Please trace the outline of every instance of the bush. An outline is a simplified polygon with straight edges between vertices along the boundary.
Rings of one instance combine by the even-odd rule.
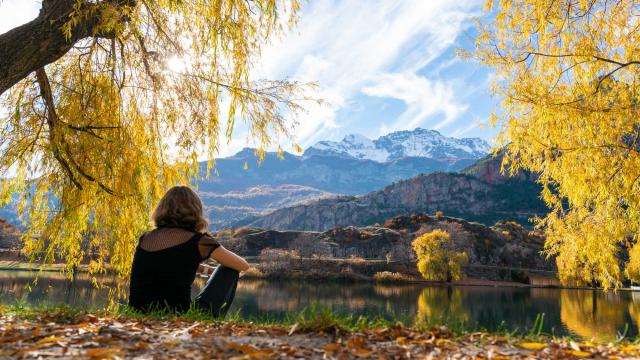
[[[396,282],[409,281],[413,280],[410,277],[403,274],[397,272],[383,271],[381,272],[376,272],[373,277],[373,279],[377,282]]]
[[[270,248],[266,248],[261,251],[259,257],[260,269],[269,274],[277,272],[285,271],[291,268],[292,261],[299,258],[298,252],[294,250],[278,249]]]
[[[262,261],[276,261],[285,259],[296,258],[300,257],[298,251],[294,250],[283,249],[275,248],[265,248],[260,251],[259,260]]]
[[[367,261],[367,260],[361,257],[360,257],[353,255],[352,255],[350,259],[351,262],[354,263],[366,263]]]
[[[468,263],[468,255],[464,252],[457,252],[450,249],[451,246],[449,232],[437,229],[436,230],[418,237],[413,241],[412,245],[417,257],[417,266],[419,271],[425,279],[433,281],[449,281],[462,279],[464,275],[462,267]]]
[[[265,276],[265,274],[261,271],[258,269],[254,267],[250,267],[249,269],[244,272],[243,277],[248,278],[264,278]]]

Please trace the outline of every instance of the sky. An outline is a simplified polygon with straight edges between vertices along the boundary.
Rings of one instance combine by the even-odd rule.
[[[474,17],[482,17],[480,0],[311,0],[304,3],[298,26],[266,46],[254,69],[256,78],[284,79],[319,82],[318,96],[326,102],[320,106],[309,104],[308,112],[301,117],[293,133],[296,142],[305,148],[321,140],[339,141],[346,135],[354,133],[373,138],[398,130],[412,130],[417,127],[439,130],[443,135],[458,137],[479,137],[491,142],[498,130],[488,126],[489,116],[499,102],[490,96],[489,89],[492,73],[481,65],[457,58],[455,54],[457,48],[471,49],[474,39]],[[41,0],[0,0],[0,34],[37,16]],[[241,127],[236,132],[232,142],[224,146],[220,156],[230,155],[248,145],[245,139],[246,130]]]

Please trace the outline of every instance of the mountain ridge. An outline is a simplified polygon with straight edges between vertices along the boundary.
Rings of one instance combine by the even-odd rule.
[[[341,142],[329,141],[321,141],[306,149],[303,156],[328,155],[346,158],[374,160],[382,163],[407,157],[419,157],[443,159],[478,159],[489,153],[491,146],[485,141],[479,138],[463,138],[447,137],[435,130],[417,128],[411,131],[406,130],[389,133],[374,140],[358,134],[350,134],[344,137]]]
[[[489,226],[500,220],[513,220],[526,224],[531,217],[546,214],[547,208],[539,197],[540,187],[535,181],[535,175],[522,171],[514,177],[507,177],[500,173],[501,155],[497,157],[486,157],[459,173],[449,173],[439,172],[418,175],[410,179],[399,181],[383,188],[361,196],[341,197],[320,200],[306,204],[283,208],[247,222],[241,222],[231,225],[286,230],[324,231],[332,228],[346,226],[366,226],[400,215],[409,215],[413,213],[434,213],[441,210],[448,215],[482,223]]]

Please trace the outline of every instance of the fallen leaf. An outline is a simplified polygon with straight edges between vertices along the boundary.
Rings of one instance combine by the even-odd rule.
[[[37,341],[36,343],[40,344],[45,343],[62,341],[66,339],[59,337],[45,337],[47,338],[43,338]]]
[[[137,350],[147,350],[151,348],[150,344],[147,343],[142,341],[138,341],[134,346],[129,349],[136,351]]]
[[[341,344],[338,343],[334,343],[323,347],[322,349],[325,351],[330,352],[339,350],[341,348]]]
[[[362,348],[358,348],[354,349],[351,349],[350,352],[354,355],[358,357],[366,357],[371,356],[372,353],[373,355],[373,351],[368,349]]]
[[[260,349],[257,348],[251,345],[246,344],[242,344],[227,340],[224,340],[224,344],[230,348],[237,351],[242,352],[246,354],[250,354],[258,352]]]
[[[572,350],[574,349],[570,350],[567,352],[573,356],[580,357],[590,357],[592,354],[588,352],[579,350]]]
[[[626,354],[635,355],[639,354],[640,352],[640,346],[636,345],[630,345],[626,346],[622,346],[620,347],[620,351]]]
[[[545,348],[546,346],[545,344],[534,342],[528,342],[524,343],[520,343],[516,345],[522,348],[534,350],[540,350]]]
[[[448,343],[450,341],[447,339],[436,339],[435,344],[437,345],[435,346],[440,346],[440,345]]]
[[[112,348],[95,348],[86,350],[84,355],[93,359],[112,359],[115,357],[120,357],[124,355],[120,348],[110,347]]]
[[[365,343],[364,339],[360,338],[352,338],[348,340],[346,344],[348,348],[359,348],[363,347],[364,343]]]
[[[32,337],[36,337],[40,336],[41,332],[41,328],[42,327],[38,326],[34,328],[32,333]]]

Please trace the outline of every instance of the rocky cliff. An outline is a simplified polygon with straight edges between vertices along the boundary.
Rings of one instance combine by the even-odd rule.
[[[501,156],[484,158],[459,173],[435,173],[419,175],[408,180],[396,182],[382,189],[362,196],[345,196],[332,199],[325,199],[301,205],[281,209],[249,221],[235,223],[235,227],[247,225],[260,228],[320,231],[352,225],[359,226],[383,222],[387,218],[415,213],[433,213],[441,211],[448,215],[490,225],[500,220],[514,220],[527,225],[530,217],[544,215],[548,209],[539,198],[540,188],[532,174],[521,172],[513,177],[506,177],[500,173]]]
[[[340,227],[323,232],[262,230],[257,228],[244,228],[220,232],[215,235],[224,246],[245,256],[258,256],[263,249],[280,249],[293,250],[303,257],[327,257],[342,258],[359,257],[369,259],[382,259],[399,263],[415,264],[415,256],[410,244],[417,236],[438,229],[447,230],[457,251],[465,251],[469,257],[469,264],[476,272],[483,267],[511,267],[550,271],[556,270],[553,262],[546,260],[540,253],[543,247],[544,239],[539,233],[527,230],[517,223],[509,221],[501,221],[490,227],[484,225],[446,216],[431,216],[420,214],[416,215],[396,217],[385,222],[384,226],[366,227]]]

